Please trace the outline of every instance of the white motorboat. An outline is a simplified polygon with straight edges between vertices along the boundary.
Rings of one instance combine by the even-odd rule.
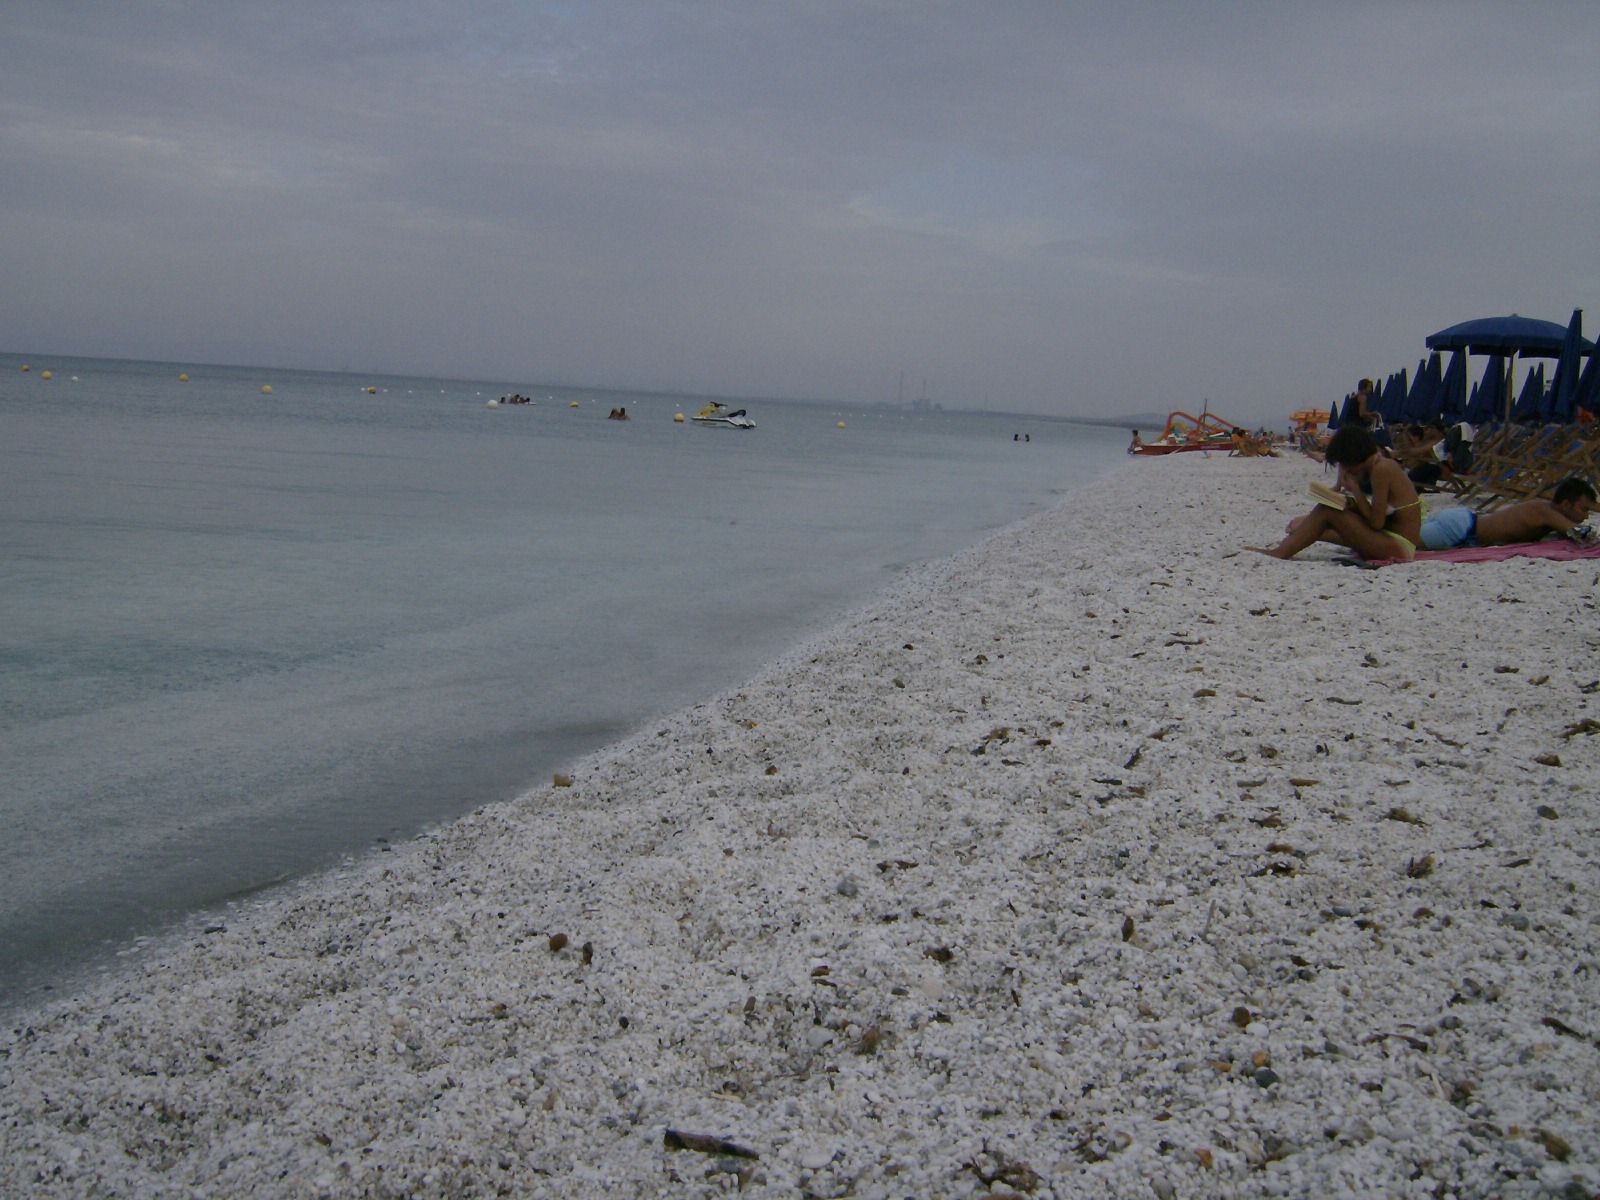
[[[756,426],[743,409],[725,412],[723,404],[712,401],[700,409],[692,419],[695,424],[743,429],[752,429]]]

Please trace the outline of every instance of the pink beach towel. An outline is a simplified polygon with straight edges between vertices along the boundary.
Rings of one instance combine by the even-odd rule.
[[[1470,563],[1505,560],[1514,557],[1531,557],[1563,560],[1600,558],[1600,545],[1583,545],[1557,538],[1545,541],[1487,546],[1463,547],[1439,551],[1418,550],[1412,560],[1401,559],[1371,560],[1368,565],[1378,567],[1399,563],[1431,561]]]

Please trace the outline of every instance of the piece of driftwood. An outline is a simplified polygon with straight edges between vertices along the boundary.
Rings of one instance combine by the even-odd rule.
[[[750,1159],[759,1159],[756,1151],[715,1135],[701,1134],[667,1128],[664,1133],[663,1144],[668,1149],[685,1150]]]

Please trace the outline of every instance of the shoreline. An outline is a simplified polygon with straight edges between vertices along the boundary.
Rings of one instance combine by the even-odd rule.
[[[1357,570],[1320,545],[1288,564],[1237,551],[1277,535],[1319,469],[1307,460],[1189,457],[1130,462],[952,558],[914,569],[853,617],[729,691],[573,765],[571,788],[543,788],[251,905],[160,950],[121,978],[8,1020],[0,1038],[0,1192],[313,1195],[692,1194],[918,1196],[1423,1194],[1529,1196],[1600,1190],[1600,960],[1595,873],[1600,739],[1572,730],[1600,714],[1594,563],[1534,560]]]

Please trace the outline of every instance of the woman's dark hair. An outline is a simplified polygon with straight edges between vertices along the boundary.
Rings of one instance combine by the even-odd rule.
[[[1553,502],[1557,504],[1584,497],[1594,502],[1598,499],[1595,487],[1582,477],[1570,477],[1557,484],[1552,495]]]
[[[1324,458],[1326,462],[1341,466],[1357,466],[1378,452],[1377,444],[1369,430],[1357,425],[1343,425],[1332,437],[1324,450]]]

